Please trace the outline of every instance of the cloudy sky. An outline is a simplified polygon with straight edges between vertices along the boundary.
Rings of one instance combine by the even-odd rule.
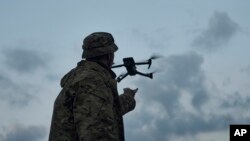
[[[46,141],[48,137],[54,100],[60,90],[60,80],[64,74],[74,67],[81,58],[81,47],[83,38],[92,32],[103,31],[112,33],[119,48],[115,59],[115,63],[122,63],[122,58],[131,56],[140,61],[147,59],[153,54],[161,55],[162,59],[154,60],[151,71],[158,71],[152,80],[138,76],[125,78],[119,85],[119,91],[121,94],[124,87],[139,88],[138,94],[136,95],[137,105],[136,109],[124,116],[126,140],[134,141],[229,141],[229,124],[250,124],[250,55],[250,20],[248,16],[250,2],[246,0],[237,1],[233,0],[177,0],[173,1],[167,0],[150,1],[140,0],[127,0],[126,2],[114,0],[99,1],[95,0],[90,1],[80,0],[69,1],[65,0],[44,1],[24,0],[0,0],[0,7],[0,96],[0,141]],[[118,75],[126,69],[122,68],[114,70]],[[141,71],[150,72],[144,66],[138,67]]]

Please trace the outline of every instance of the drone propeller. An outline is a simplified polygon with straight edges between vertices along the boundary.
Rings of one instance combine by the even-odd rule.
[[[163,57],[160,55],[155,54],[153,55],[149,58],[149,59],[153,60],[158,59]]]
[[[145,61],[147,62],[142,62],[136,63],[136,65],[147,64],[148,64],[148,69],[151,67],[152,61],[153,60],[163,57],[160,55],[155,55],[157,54],[153,55],[147,60]]]

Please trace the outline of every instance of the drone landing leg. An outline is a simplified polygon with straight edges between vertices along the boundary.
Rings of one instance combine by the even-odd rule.
[[[127,76],[128,76],[128,73],[124,74],[126,75],[122,75],[117,78],[118,83],[119,82]]]

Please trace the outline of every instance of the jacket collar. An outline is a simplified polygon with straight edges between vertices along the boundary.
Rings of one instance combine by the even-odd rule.
[[[106,72],[104,73],[109,73],[114,80],[116,78],[116,74],[109,68],[100,62],[96,62],[92,61],[81,60],[81,61],[77,63],[77,66],[82,66],[87,67],[94,70],[101,71]]]

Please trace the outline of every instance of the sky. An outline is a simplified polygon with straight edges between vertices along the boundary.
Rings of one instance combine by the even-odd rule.
[[[154,54],[162,56],[159,60],[154,60],[150,70],[143,66],[137,66],[138,70],[145,72],[156,71],[153,79],[137,76],[129,76],[118,84],[118,92],[123,94],[123,87],[139,88],[135,97],[137,102],[135,110],[124,116],[125,134],[126,140],[135,141],[229,141],[229,124],[250,124],[250,113],[248,109],[250,105],[250,47],[250,20],[247,15],[250,11],[250,2],[246,0],[205,0],[164,0],[152,1],[148,0],[126,1],[108,0],[104,1],[68,0],[41,1],[35,0],[0,0],[0,7],[0,112],[0,141],[47,141],[48,137],[54,101],[60,90],[60,81],[63,76],[74,67],[81,59],[82,48],[81,47],[84,37],[94,32],[101,31],[112,33],[119,48],[115,55],[115,64],[122,63],[122,57],[133,57],[137,61],[144,61]],[[124,72],[125,68],[114,69],[117,75]]]

